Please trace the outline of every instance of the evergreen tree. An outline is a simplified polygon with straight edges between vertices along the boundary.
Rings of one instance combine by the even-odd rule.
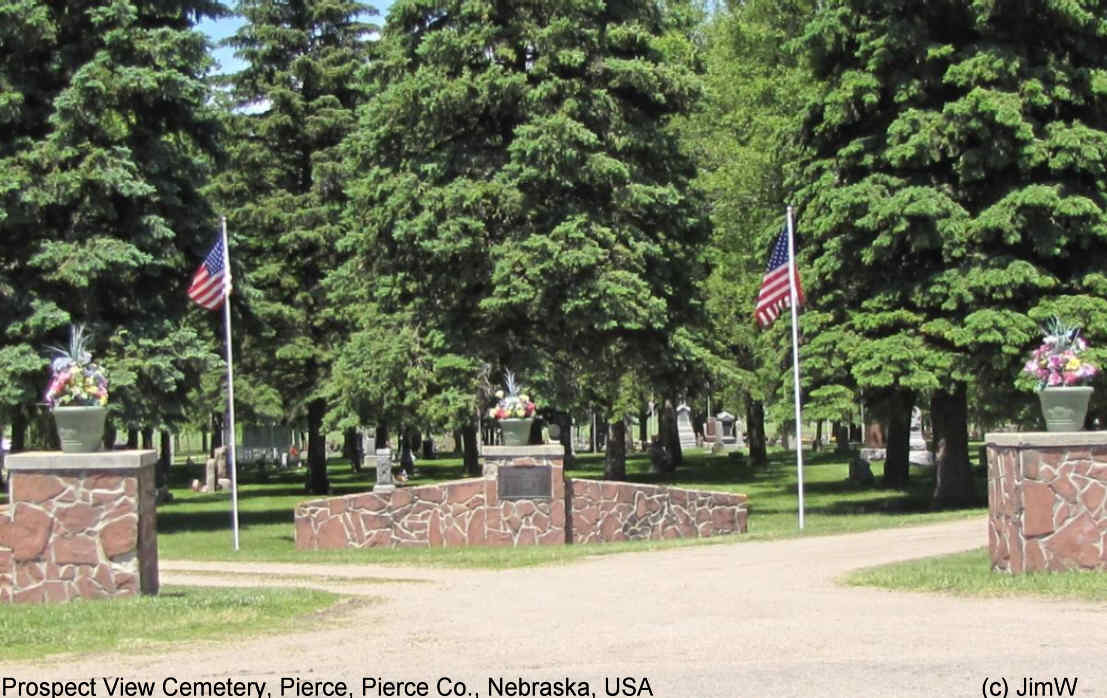
[[[947,0],[923,4],[884,0],[840,0],[829,4],[809,26],[807,37],[814,71],[828,86],[810,110],[805,137],[815,156],[808,174],[806,217],[816,237],[810,298],[821,309],[848,308],[840,333],[856,379],[863,387],[930,395],[939,448],[935,502],[949,504],[975,500],[967,450],[967,396],[970,386],[1007,396],[1027,350],[1036,340],[1038,319],[1057,311],[1102,333],[1104,326],[1103,241],[1106,231],[1103,152],[1107,142],[1106,37],[1100,27],[1107,3],[1089,0],[1062,3]]]
[[[88,324],[94,337],[93,354],[112,371],[112,412],[129,424],[151,427],[181,419],[174,408],[211,350],[185,322],[186,291],[195,251],[206,241],[211,220],[199,190],[216,149],[218,126],[202,76],[210,64],[205,37],[191,28],[200,15],[217,16],[225,10],[216,2],[139,3],[121,0],[72,4],[24,0],[0,2],[0,179],[0,323],[5,329],[0,339],[0,422],[5,413],[15,422],[17,444],[46,380],[45,345],[64,343],[69,322]]]
[[[226,209],[244,296],[243,370],[281,396],[286,418],[307,418],[309,489],[318,494],[328,490],[323,422],[327,409],[325,394],[332,361],[332,349],[339,326],[327,303],[322,278],[340,262],[335,247],[344,200],[342,192],[343,175],[337,146],[355,125],[355,108],[364,99],[358,75],[369,59],[372,27],[363,20],[373,11],[362,3],[331,0],[241,0],[236,9],[247,21],[228,42],[246,66],[230,78],[231,92],[237,111],[229,117],[232,123],[228,166],[212,192]]]
[[[756,464],[765,464],[764,403],[779,393],[788,404],[779,407],[791,415],[791,344],[787,321],[781,320],[766,332],[759,330],[753,318],[753,308],[770,250],[783,223],[785,207],[791,202],[784,178],[802,155],[796,139],[804,104],[815,84],[794,43],[815,4],[810,0],[750,0],[712,14],[706,30],[709,41],[704,57],[707,90],[702,109],[682,122],[683,139],[700,168],[699,182],[710,200],[715,232],[711,241],[712,273],[705,286],[714,351],[727,360],[713,365],[714,385],[736,413],[744,408],[750,435],[751,460]],[[803,377],[817,385],[828,381],[826,366],[815,368],[805,348]]]
[[[450,353],[515,371],[523,378],[543,361],[565,355],[596,366],[608,359],[623,365],[658,366],[677,327],[697,311],[695,283],[702,275],[702,245],[709,229],[701,205],[688,186],[693,170],[663,127],[670,116],[688,110],[698,95],[696,78],[681,65],[667,62],[654,44],[663,33],[662,15],[654,2],[521,2],[401,0],[393,5],[384,35],[372,101],[351,144],[352,170],[362,173],[351,185],[353,219],[343,247],[352,253],[351,267],[374,270],[361,292],[388,313],[407,312],[440,330]]]

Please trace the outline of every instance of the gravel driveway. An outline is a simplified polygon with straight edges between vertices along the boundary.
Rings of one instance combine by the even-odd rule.
[[[328,690],[354,696],[459,695],[471,697],[566,695],[650,695],[666,698],[760,696],[1004,696],[1040,696],[1074,695],[1107,697],[1107,605],[1034,599],[975,599],[841,587],[834,580],[848,570],[892,561],[969,549],[986,544],[986,522],[974,519],[922,527],[598,557],[563,566],[493,571],[356,566],[162,562],[162,583],[307,585],[381,598],[380,603],[354,604],[297,633],[232,642],[191,644],[166,654],[111,655],[0,664],[0,675],[39,680],[111,675],[155,682],[154,695],[235,695],[251,695],[264,681],[263,697],[325,695]],[[259,576],[213,574],[233,571]]]

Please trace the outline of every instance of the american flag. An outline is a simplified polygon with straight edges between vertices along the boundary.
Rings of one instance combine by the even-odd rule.
[[[210,310],[218,308],[223,300],[227,286],[227,278],[224,265],[224,248],[221,236],[195,272],[188,294],[191,299],[205,308]]]
[[[778,236],[773,248],[761,286],[755,309],[755,316],[760,326],[765,327],[772,323],[778,316],[781,310],[789,306],[790,302],[789,283],[788,233],[786,225]],[[803,305],[804,297],[797,269],[796,276],[796,288],[798,305]]]

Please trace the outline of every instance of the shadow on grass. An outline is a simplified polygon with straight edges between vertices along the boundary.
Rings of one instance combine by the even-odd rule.
[[[189,531],[202,531],[225,530],[230,526],[230,509],[229,504],[227,510],[217,511],[187,511],[175,512],[167,510],[160,506],[157,515],[157,527],[159,534],[168,534]],[[293,510],[290,506],[259,511],[239,511],[239,522],[242,527],[253,525],[280,524],[293,525]]]

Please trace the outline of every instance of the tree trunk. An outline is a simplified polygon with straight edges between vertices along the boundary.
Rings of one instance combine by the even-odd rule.
[[[591,453],[595,454],[597,451],[597,441],[596,426],[597,420],[595,410],[591,410],[591,420],[589,430],[590,439],[589,440]]]
[[[648,405],[642,409],[639,414],[639,440],[641,444],[641,448],[645,450],[649,448],[648,426],[649,414]]]
[[[326,408],[326,402],[322,398],[317,398],[308,403],[308,490],[314,494],[327,494],[329,490],[329,482],[327,472],[325,437],[322,431],[322,423]]]
[[[17,410],[14,414],[12,420],[11,452],[20,452],[26,450],[26,443],[27,421],[25,416],[21,410]]]
[[[127,440],[126,445],[127,449],[133,450],[139,448],[139,430],[134,428],[129,428],[127,434]]]
[[[106,419],[103,441],[105,449],[111,450],[114,449],[117,432],[113,421],[110,416]]]
[[[374,446],[374,450],[388,448],[388,425],[383,422],[379,422],[376,427],[375,431]]]
[[[952,391],[936,391],[931,400],[931,416],[937,452],[936,457],[936,483],[933,499],[935,507],[953,507],[973,505],[977,501],[968,450],[967,400],[965,383],[954,383]]]
[[[461,431],[461,439],[462,445],[464,470],[466,474],[473,477],[480,476],[481,472],[478,449],[478,425],[475,420],[471,421],[464,426]]]
[[[899,389],[891,391],[887,400],[888,422],[888,432],[886,442],[886,456],[884,468],[883,486],[894,488],[906,487],[909,477],[909,450],[911,413],[914,403],[914,394],[908,390]]]
[[[767,462],[767,448],[764,421],[764,407],[762,401],[747,398],[746,404],[750,461],[753,466],[765,466]]]
[[[662,410],[659,422],[660,440],[667,457],[662,459],[659,463],[659,472],[669,474],[674,472],[677,466],[683,462],[675,407],[673,401],[666,399],[662,405]]]
[[[564,455],[563,466],[566,471],[573,467],[575,458],[573,442],[573,421],[571,415],[565,414],[563,418],[559,423],[560,429],[559,440],[564,449]]]
[[[823,420],[816,420],[816,432],[813,444],[813,452],[819,452],[821,448],[823,429]]]
[[[620,418],[609,424],[608,435],[606,443],[605,468],[605,479],[621,481],[626,480],[626,425],[624,420]]]
[[[214,411],[211,415],[211,430],[210,449],[208,453],[209,458],[214,456],[214,450],[224,445],[223,422],[223,414]]]
[[[456,454],[464,454],[464,448],[462,444],[462,430],[458,429],[453,429],[453,439],[455,447],[454,452]]]
[[[400,461],[401,469],[409,479],[414,474],[414,461],[411,450],[411,433],[407,426],[401,426],[399,433],[400,447]]]
[[[355,473],[361,471],[362,463],[360,441],[360,433],[358,429],[354,427],[347,427],[343,433],[343,454],[351,463],[352,469]]]
[[[202,443],[202,451],[210,455],[212,450],[209,450],[208,437],[208,433],[207,429],[201,429]]]
[[[167,487],[169,483],[169,472],[173,457],[172,440],[171,434],[165,430],[160,430],[160,451],[155,473],[155,483],[157,488]]]
[[[833,422],[833,429],[834,435],[836,442],[836,453],[847,453],[849,450],[849,426],[840,422]]]
[[[142,448],[146,450],[152,450],[154,447],[154,428],[146,427],[141,430],[141,436]]]

